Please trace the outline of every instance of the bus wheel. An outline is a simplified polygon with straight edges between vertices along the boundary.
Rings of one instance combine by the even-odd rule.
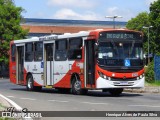
[[[34,86],[34,90],[37,91],[41,91],[42,89],[42,87],[40,86]]]
[[[115,88],[113,89],[109,89],[109,93],[113,96],[118,96],[123,92],[123,88]]]
[[[78,79],[76,75],[75,76],[73,79],[72,84],[72,93],[76,95],[80,95],[82,90],[81,87],[81,81],[79,80]]]
[[[102,89],[102,92],[108,92],[108,89]]]
[[[71,90],[73,94],[78,95],[84,94],[82,95],[84,95],[88,93],[88,90],[86,89],[82,89],[81,86],[81,81],[77,78],[79,77],[75,76],[72,81],[72,89]]]
[[[28,75],[27,80],[27,90],[29,91],[33,91],[34,90],[33,79],[32,75]]]

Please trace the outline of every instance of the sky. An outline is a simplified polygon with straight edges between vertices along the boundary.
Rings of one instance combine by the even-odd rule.
[[[89,20],[108,21],[112,20],[109,18],[105,18],[105,16],[113,16],[115,15],[122,16],[122,18],[117,18],[118,21],[126,21],[126,22],[132,18],[136,17],[139,13],[144,12],[149,12],[149,7],[152,2],[157,1],[155,0],[14,0],[16,6],[21,7],[26,11],[22,11],[22,16],[25,18],[33,18],[52,19],[60,19],[79,20]]]

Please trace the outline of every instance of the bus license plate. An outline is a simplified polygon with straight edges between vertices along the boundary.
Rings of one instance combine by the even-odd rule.
[[[121,81],[120,84],[123,85],[128,85],[128,82],[126,81]]]

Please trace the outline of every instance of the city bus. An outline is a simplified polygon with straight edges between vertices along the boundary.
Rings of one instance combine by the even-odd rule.
[[[31,91],[34,90],[40,90],[43,88],[52,88],[65,91],[69,90],[74,94],[86,94],[88,90],[102,90],[102,92],[108,92],[112,95],[120,95],[123,91],[124,88],[140,88],[144,87],[144,81],[145,77],[144,74],[143,47],[143,34],[137,31],[122,29],[98,29],[94,30],[86,31],[81,31],[77,33],[66,33],[59,35],[53,35],[38,37],[34,37],[29,39],[15,40],[10,42],[10,81],[15,84],[26,86],[27,90]]]

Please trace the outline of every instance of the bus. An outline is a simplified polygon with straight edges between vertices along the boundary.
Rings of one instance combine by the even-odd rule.
[[[15,84],[26,86],[27,90],[31,91],[34,90],[41,90],[42,87],[47,88],[52,88],[65,91],[70,90],[74,94],[86,94],[88,90],[102,90],[102,92],[108,92],[112,95],[120,95],[123,91],[124,88],[140,88],[144,87],[144,81],[145,77],[144,74],[143,47],[143,34],[137,31],[122,29],[97,29],[95,30],[85,31],[81,31],[77,33],[65,33],[61,35],[53,35],[38,37],[34,37],[29,39],[15,40],[10,42],[10,81]]]

